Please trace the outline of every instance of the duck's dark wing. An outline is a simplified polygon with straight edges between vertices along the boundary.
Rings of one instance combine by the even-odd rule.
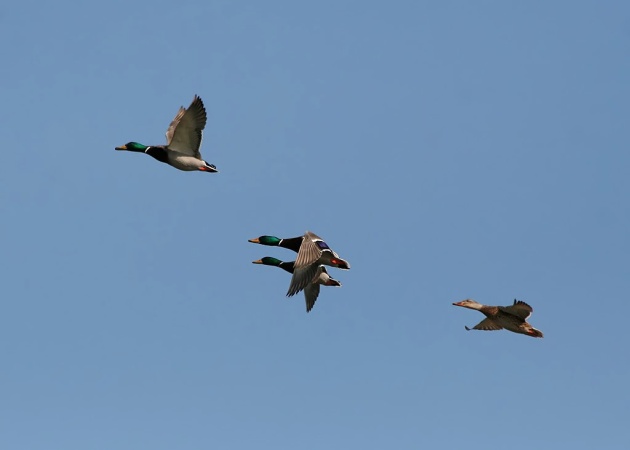
[[[294,295],[304,289],[310,284],[311,284],[315,277],[318,276],[318,264],[311,264],[311,265],[298,269],[297,266],[294,270],[293,274],[288,291],[286,295],[290,297]]]
[[[503,312],[518,317],[523,320],[527,320],[533,311],[532,307],[526,303],[515,299],[513,305],[507,306],[500,306],[499,309]]]
[[[305,299],[306,303],[306,308],[307,314],[312,309],[319,295],[320,291],[320,284],[315,282],[316,283],[309,283],[304,290]]]
[[[503,328],[491,319],[490,318],[486,318],[479,323],[471,329],[478,330],[489,331],[500,330]],[[464,327],[468,330],[470,330],[470,328],[466,327]]]

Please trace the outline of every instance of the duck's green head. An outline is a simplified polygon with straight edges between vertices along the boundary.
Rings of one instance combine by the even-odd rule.
[[[277,266],[279,267],[282,263],[282,261],[273,257],[264,257],[259,260],[254,261],[251,263],[257,264],[261,264],[271,266]]]
[[[264,235],[257,238],[252,239],[248,240],[249,242],[270,246],[278,246],[281,240],[280,238],[273,236],[268,236]]]
[[[144,152],[148,147],[142,144],[135,142],[130,142],[126,144],[118,147],[115,147],[115,150],[124,150],[138,152]]]

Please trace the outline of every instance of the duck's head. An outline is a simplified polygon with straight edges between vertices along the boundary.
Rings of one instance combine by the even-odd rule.
[[[282,269],[289,273],[294,273],[294,261],[289,262],[285,262],[273,257],[264,257],[259,260],[253,261],[251,262],[255,264],[260,264],[270,266],[277,267]]]
[[[459,302],[453,303],[454,306],[458,306],[467,308],[472,309],[478,310],[484,305],[482,305],[474,300],[470,299],[466,299]]]
[[[148,146],[135,142],[130,142],[126,144],[121,146],[115,147],[115,150],[124,150],[136,152],[145,152],[148,148]]]
[[[270,246],[278,246],[281,240],[280,238],[274,236],[270,236],[264,235],[257,238],[249,239],[248,242],[260,244]]]
[[[255,261],[252,261],[252,263],[257,264],[261,264],[271,266],[277,266],[279,267],[282,263],[282,261],[273,257],[264,257],[260,259]]]

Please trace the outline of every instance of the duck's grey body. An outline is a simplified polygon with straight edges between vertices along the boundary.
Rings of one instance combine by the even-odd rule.
[[[180,170],[185,171],[195,171],[200,170],[201,164],[207,169],[203,171],[214,172],[218,172],[215,166],[210,164],[203,160],[174,151],[170,151],[168,154],[168,164]]]

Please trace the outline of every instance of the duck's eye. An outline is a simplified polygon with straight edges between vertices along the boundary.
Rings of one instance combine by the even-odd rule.
[[[333,258],[332,260],[331,258],[331,263],[334,264],[338,264],[339,262],[338,260]]]

